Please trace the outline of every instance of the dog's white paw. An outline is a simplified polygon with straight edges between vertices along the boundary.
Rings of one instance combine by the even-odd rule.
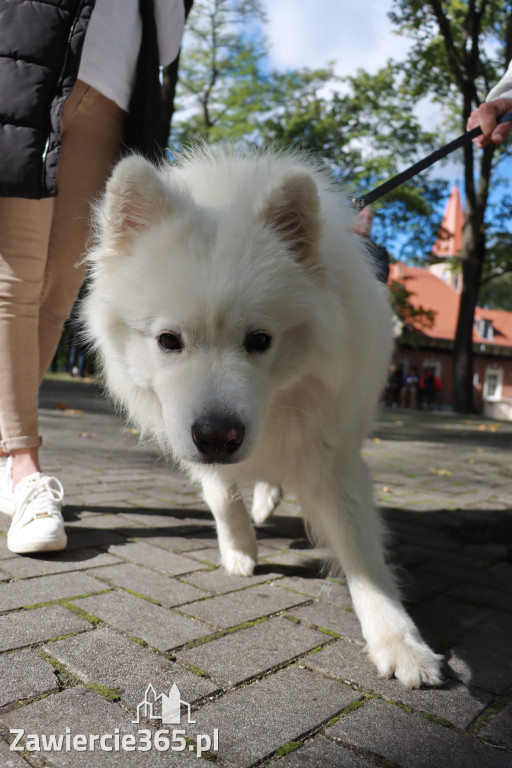
[[[251,512],[251,517],[256,524],[261,524],[265,522],[279,504],[282,497],[282,489],[278,486],[269,485],[268,483],[261,482],[256,484],[254,489],[253,502]]]
[[[418,688],[422,685],[433,687],[439,685],[442,681],[441,670],[442,656],[433,652],[421,639],[410,636],[391,638],[385,643],[374,646],[368,649],[370,658],[377,667],[380,676],[388,678],[394,676],[404,685],[409,688]]]
[[[239,550],[230,549],[222,552],[222,561],[223,565],[228,572],[233,575],[244,576],[250,576],[253,574],[256,563],[256,558]]]

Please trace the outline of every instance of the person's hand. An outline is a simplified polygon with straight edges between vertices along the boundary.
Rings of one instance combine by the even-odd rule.
[[[499,98],[485,103],[483,103],[470,114],[466,127],[468,131],[478,126],[482,128],[482,134],[474,139],[473,142],[477,147],[481,148],[492,142],[496,144],[501,144],[512,131],[512,121],[504,123],[498,124],[496,119],[512,111],[512,99],[508,98]]]

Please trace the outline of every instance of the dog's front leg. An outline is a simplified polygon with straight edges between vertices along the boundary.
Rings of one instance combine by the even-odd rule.
[[[203,495],[213,514],[216,524],[218,540],[222,563],[228,572],[236,575],[249,576],[253,573],[257,558],[257,546],[255,534],[246,508],[237,486],[224,483],[218,476],[210,476],[202,479]]]
[[[416,626],[403,607],[393,575],[384,560],[381,526],[372,498],[371,482],[361,457],[344,458],[344,464],[339,464],[321,488],[317,487],[313,494],[306,489],[303,501],[303,510],[316,536],[333,550],[345,573],[356,613],[360,621],[370,658],[384,677],[396,676],[406,687],[415,688],[422,684],[437,685],[441,682],[440,667],[442,657],[434,653],[422,639]]]

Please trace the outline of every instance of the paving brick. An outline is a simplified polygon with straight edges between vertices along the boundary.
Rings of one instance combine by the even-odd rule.
[[[219,566],[221,565],[221,560],[216,538],[204,540],[204,548],[187,552],[189,556],[201,562],[206,562],[212,565]],[[262,559],[274,551],[267,547],[258,547],[258,560],[261,568],[272,568]]]
[[[368,702],[362,707],[344,717],[326,731],[328,735],[342,739],[345,745],[359,747],[391,760],[408,768],[439,768],[439,766],[479,766],[479,768],[510,768],[510,757],[476,740],[414,714],[407,713],[402,709],[384,701],[374,699]]]
[[[225,569],[221,567],[213,569],[195,572],[186,576],[186,581],[212,593],[219,594],[223,594],[245,588],[260,583],[262,583],[279,578],[279,574],[260,570],[261,566],[258,566],[254,575],[248,577],[229,574]]]
[[[11,751],[8,744],[0,739],[0,765],[4,768],[29,768],[29,764],[24,760],[18,752]]]
[[[320,723],[327,720],[359,698],[359,694],[349,688],[297,667],[293,667],[280,672],[271,677],[236,690],[211,704],[205,705],[195,713],[196,732],[211,732],[214,727],[219,728],[219,757],[229,765],[244,768],[264,758],[283,745],[298,738]]]
[[[109,548],[109,552],[131,562],[149,567],[171,576],[190,572],[201,569],[203,567],[193,559],[161,549],[138,541],[128,541],[124,544],[112,545]]]
[[[32,703],[18,710],[0,715],[0,723],[7,729],[23,729],[28,734],[65,736],[66,728],[70,728],[70,737],[78,734],[93,735],[114,735],[117,728],[121,739],[126,734],[138,735],[139,725],[132,723],[132,716],[117,704],[108,701],[90,690],[82,688],[73,688]],[[171,765],[210,765],[205,761],[187,752],[159,752],[152,748],[150,752],[127,751],[123,750],[109,752],[99,749],[97,741],[94,751],[77,751],[73,749],[66,751],[65,747],[60,751],[31,752],[30,755],[44,757],[56,768],[142,768],[149,765],[153,768],[167,768]],[[112,738],[106,745],[114,743]]]
[[[24,650],[14,653],[10,653],[0,656],[0,706],[23,699],[27,699],[45,692],[49,692],[58,688],[58,682],[53,667],[36,653],[30,650]]]
[[[324,737],[320,736],[293,752],[289,754],[272,764],[276,768],[318,768],[322,766],[329,768],[375,768],[375,764],[370,762]]]
[[[424,600],[420,604],[409,606],[409,611],[423,634],[427,634],[433,637],[446,638],[452,639],[461,635],[491,615],[492,611],[487,608],[470,604],[444,595],[440,595]]]
[[[205,592],[189,584],[177,580],[134,564],[124,563],[94,570],[94,577],[152,599],[167,607],[175,606],[205,597]]]
[[[122,700],[134,708],[142,701],[147,686],[152,683],[156,691],[168,693],[174,682],[178,685],[182,699],[190,703],[216,690],[219,686],[204,678],[198,676],[122,635],[107,628],[100,628],[87,634],[64,639],[45,646],[45,651],[55,658],[87,684],[96,683],[117,691]]]
[[[77,570],[86,567],[95,567],[119,562],[119,559],[97,549],[89,549],[85,548],[78,550],[66,550],[52,555],[34,556],[27,558],[16,557],[6,560],[2,560],[2,567],[12,576],[19,578],[24,578]]]
[[[348,587],[330,579],[318,578],[306,578],[298,577],[285,577],[275,584],[277,586],[295,591],[344,608],[352,608],[352,603]]]
[[[306,657],[303,661],[313,670],[333,675],[348,683],[355,683],[392,701],[399,702],[416,710],[434,714],[447,720],[461,728],[467,727],[492,699],[491,695],[473,688],[469,688],[452,680],[447,680],[442,688],[410,690],[394,679],[390,680],[379,678],[377,671],[361,648],[356,645],[341,640],[328,646],[319,652]]]
[[[272,614],[305,601],[304,596],[277,589],[267,584],[263,584],[233,593],[203,600],[199,602],[183,606],[183,610],[186,614],[205,621],[218,628],[226,628]]]
[[[499,712],[492,719],[479,733],[479,736],[486,738],[512,752],[512,701],[508,701],[510,702]]]
[[[25,611],[17,611],[0,616],[0,651],[8,650],[66,635],[91,629],[90,623],[84,620],[71,611],[59,605],[53,605]]]
[[[345,638],[355,641],[361,645],[365,644],[362,634],[359,621],[355,613],[333,605],[320,602],[315,602],[309,605],[293,609],[289,611],[289,615],[314,626],[332,631]]]
[[[143,639],[150,645],[164,651],[180,646],[190,641],[211,633],[211,629],[200,621],[195,621],[180,615],[146,600],[124,592],[117,591],[77,600],[76,604],[85,611],[96,616],[115,628],[123,630],[131,636]]]
[[[323,634],[304,627],[297,626],[285,619],[275,618],[190,649],[179,651],[177,655],[178,659],[207,672],[215,678],[229,684],[237,683],[266,671],[326,642],[328,638]]]
[[[510,652],[510,638],[499,632],[490,632],[486,629],[479,629],[467,634],[458,645],[451,649],[448,661],[449,668],[454,672],[456,677],[467,684],[472,684],[493,692],[500,692],[508,688],[512,683],[512,656]]]
[[[105,585],[91,577],[80,573],[69,573],[69,574],[45,576],[24,581],[18,581],[0,585],[0,611],[3,611],[69,597],[83,595],[104,589]]]

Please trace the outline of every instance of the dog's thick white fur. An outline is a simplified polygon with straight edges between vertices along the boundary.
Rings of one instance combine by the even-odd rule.
[[[383,287],[377,282],[359,237],[351,232],[350,208],[314,164],[298,155],[201,148],[174,165],[156,169],[138,156],[122,160],[114,171],[96,215],[98,240],[88,257],[91,265],[91,291],[85,302],[89,336],[100,353],[108,387],[143,433],[153,433],[201,486],[215,519],[222,561],[229,573],[251,575],[258,555],[253,528],[236,483],[254,481],[253,521],[262,523],[279,502],[281,485],[297,494],[307,523],[318,541],[329,546],[343,567],[371,658],[382,676],[394,675],[408,687],[440,683],[440,658],[427,646],[401,604],[393,576],[384,561],[380,526],[372,499],[371,484],[360,451],[388,370],[391,347],[390,311]]]

